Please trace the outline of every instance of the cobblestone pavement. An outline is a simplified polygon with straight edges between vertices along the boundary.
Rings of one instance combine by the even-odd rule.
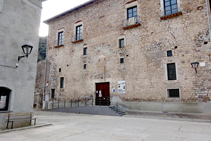
[[[54,125],[44,127],[15,131],[0,134],[0,141],[211,141],[211,123],[180,121],[171,120],[153,119],[129,117],[118,117],[104,116],[88,115],[68,113],[53,112],[35,111],[35,114],[38,119],[39,124],[44,123],[51,123]]]

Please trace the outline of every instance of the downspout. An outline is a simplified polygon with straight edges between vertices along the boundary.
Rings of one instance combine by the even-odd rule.
[[[46,87],[46,76],[47,62],[47,57],[48,43],[48,37],[47,35],[46,48],[46,53],[45,64],[44,77],[44,81],[43,94],[43,109],[45,109],[44,105],[45,97],[45,93],[46,89],[45,91]]]
[[[209,29],[210,41],[211,43],[211,34],[210,21],[209,12],[208,8],[209,8],[207,0],[205,0],[206,2],[206,6],[208,19]]]

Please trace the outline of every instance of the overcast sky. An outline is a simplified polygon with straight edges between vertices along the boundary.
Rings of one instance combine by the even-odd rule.
[[[44,24],[43,21],[52,17],[61,13],[70,9],[79,5],[88,1],[90,0],[48,0],[42,3],[44,4],[42,5],[43,9],[42,8],[41,22],[39,35],[42,36],[47,36],[48,32],[48,25]]]

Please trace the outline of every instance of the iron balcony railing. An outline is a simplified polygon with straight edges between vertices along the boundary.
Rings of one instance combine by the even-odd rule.
[[[81,35],[77,36],[75,35],[73,36],[72,37],[72,43],[74,43],[78,42],[83,41],[83,36]]]
[[[123,28],[126,28],[131,26],[140,25],[141,20],[140,17],[131,17],[131,18],[123,20]]]
[[[54,40],[54,46],[57,47],[58,46],[62,46],[64,44],[63,41],[60,41],[60,43],[57,39],[55,42]]]

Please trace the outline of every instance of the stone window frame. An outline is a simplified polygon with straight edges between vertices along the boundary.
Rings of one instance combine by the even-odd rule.
[[[82,19],[81,21],[75,22],[74,27],[74,34],[72,38],[72,43],[75,43],[83,41],[83,31],[84,25]],[[79,27],[77,26],[82,26],[82,39],[80,40],[76,40],[76,34],[77,30],[76,32],[76,27]]]
[[[124,48],[127,46],[126,38],[124,34],[123,36],[119,36],[117,40],[117,48],[121,48],[119,49]],[[124,39],[124,47],[120,47],[120,40],[123,39]]]
[[[160,7],[161,5],[160,10],[160,17],[168,16],[166,14],[165,16],[164,4],[164,0],[160,0]],[[181,0],[177,0],[177,5],[178,13],[182,11],[181,2]]]
[[[125,4],[125,19],[127,19],[127,9],[134,7],[137,7],[137,17],[139,17],[140,13],[139,15],[140,3],[139,5],[138,1],[133,1],[133,2]]]
[[[164,65],[165,71],[165,78],[166,82],[173,82],[173,83],[178,81],[179,80],[179,76],[178,73],[179,75],[178,70],[178,64],[177,63],[173,61],[174,62],[169,62],[164,64],[165,66]],[[174,63],[176,68],[176,80],[168,80],[168,75],[167,64],[171,64]]]
[[[55,48],[63,47],[64,45],[65,37],[65,33],[64,28],[61,28],[57,30],[56,37],[55,42],[56,40],[55,44]],[[63,44],[61,45],[59,45],[59,40],[58,39],[59,33],[60,33],[63,32]]]
[[[174,88],[170,87],[172,88],[167,88],[166,91],[166,97],[170,99],[181,99],[181,94],[182,96],[181,91],[181,89],[177,87]],[[178,89],[179,91],[179,97],[170,97],[169,94],[169,90],[171,90],[172,89]]]

